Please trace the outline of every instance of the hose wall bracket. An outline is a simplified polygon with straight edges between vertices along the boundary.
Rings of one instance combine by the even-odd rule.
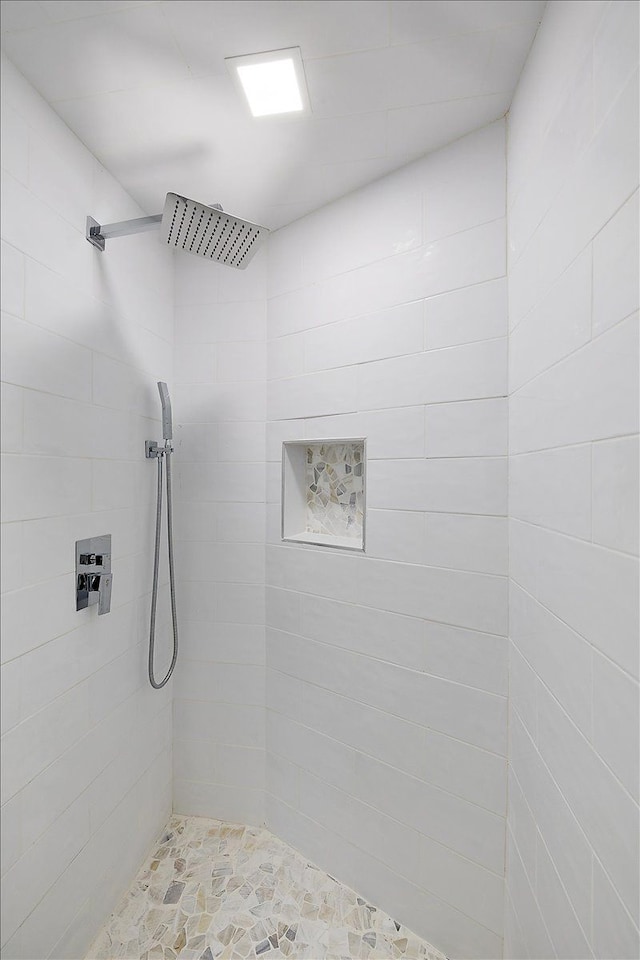
[[[166,440],[161,443],[151,440],[147,440],[145,443],[145,457],[148,459],[162,457],[169,453],[173,453],[173,445],[170,440]]]

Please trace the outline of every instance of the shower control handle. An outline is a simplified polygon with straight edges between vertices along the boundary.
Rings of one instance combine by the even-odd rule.
[[[76,542],[76,610],[81,610],[97,603],[99,616],[110,611],[112,584],[111,561],[111,534],[82,540]]]
[[[98,596],[98,615],[109,613],[111,604],[112,576],[111,574],[104,574],[99,577]]]

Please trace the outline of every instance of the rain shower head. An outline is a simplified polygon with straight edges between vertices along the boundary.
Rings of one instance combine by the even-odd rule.
[[[169,192],[166,197],[161,226],[161,237],[170,247],[241,269],[247,265],[269,232],[266,228],[232,216],[216,206],[208,206]]]
[[[224,211],[219,205],[206,205],[173,193],[167,193],[163,213],[116,223],[101,225],[91,217],[87,217],[86,239],[103,252],[107,239],[160,228],[162,242],[172,248],[244,270],[270,232],[267,228],[232,216]]]

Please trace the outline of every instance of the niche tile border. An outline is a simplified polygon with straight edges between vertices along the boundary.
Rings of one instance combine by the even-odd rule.
[[[291,440],[282,443],[281,534],[282,541],[329,547],[358,552],[365,552],[366,510],[366,438],[349,437]]]

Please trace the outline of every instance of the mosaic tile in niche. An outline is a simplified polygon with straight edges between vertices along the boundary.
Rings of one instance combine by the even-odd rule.
[[[347,441],[342,443],[338,442],[309,444],[306,449],[306,473],[305,478],[307,509],[306,532],[361,540],[364,516],[364,446],[362,442]]]

